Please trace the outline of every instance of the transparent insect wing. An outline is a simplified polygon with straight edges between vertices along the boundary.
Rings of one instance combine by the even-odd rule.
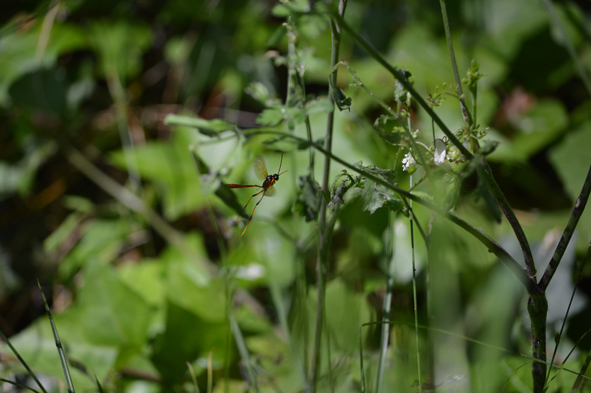
[[[258,179],[262,181],[264,181],[268,175],[268,174],[263,156],[257,156],[255,159],[255,164],[254,162],[255,169],[255,173]]]
[[[271,186],[266,190],[265,195],[266,196],[271,197],[275,195],[276,191],[277,190],[273,187],[275,186]]]

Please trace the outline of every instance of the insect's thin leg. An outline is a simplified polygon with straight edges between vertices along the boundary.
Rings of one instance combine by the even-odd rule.
[[[259,193],[254,194],[250,197],[248,201],[244,207],[244,211],[252,199],[254,197],[262,193],[263,191],[264,193],[264,189],[258,192]],[[235,222],[240,218],[240,214],[235,220]],[[261,186],[256,186],[259,187]]]
[[[281,156],[279,169],[277,173],[280,173],[281,171],[282,161],[283,157],[283,153],[281,153]]]
[[[254,209],[253,210],[249,220],[241,236],[243,236],[246,231],[246,230],[254,215],[256,209],[264,197],[265,195],[265,193],[264,192],[262,196],[260,199],[256,204]],[[257,195],[261,193],[259,192],[259,193],[255,195]],[[265,190],[261,191],[262,192],[267,190]]]

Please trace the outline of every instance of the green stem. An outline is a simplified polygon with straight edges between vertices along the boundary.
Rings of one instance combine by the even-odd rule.
[[[473,124],[472,118],[466,107],[465,99],[458,71],[451,35],[446,7],[445,0],[440,0],[440,3],[445,32],[451,59],[452,67],[457,87],[461,109],[462,115],[465,122],[470,125],[474,125]]]
[[[324,284],[324,272],[328,259],[328,252],[330,241],[326,224],[326,214],[327,204],[324,198],[320,197],[319,228],[319,246],[318,259],[316,268],[317,290],[317,299],[318,303],[317,308],[312,364],[311,387],[311,393],[316,392],[321,360],[321,345],[324,320],[324,295],[325,291]],[[340,40],[341,31],[335,20],[332,17],[330,21],[331,33],[331,63],[330,84],[329,89],[336,84],[338,71],[335,67],[339,60]],[[332,148],[332,142],[334,123],[334,110],[328,114],[325,141],[325,149],[330,152]],[[322,183],[322,193],[326,193],[329,187],[330,166],[331,162],[330,158],[326,156],[325,158]],[[338,15],[342,16],[345,11],[347,0],[340,0]],[[329,100],[333,102],[332,94],[329,94]],[[327,366],[330,366],[330,358]]]
[[[541,290],[545,291],[558,267],[559,264],[570,241],[589,198],[591,190],[591,165],[590,167],[587,176],[580,194],[576,201],[568,223],[557,246],[553,256],[547,267],[539,284]]]
[[[346,31],[353,36],[358,43],[377,61],[393,75],[409,92],[412,96],[437,124],[451,142],[466,158],[471,160],[474,156],[457,138],[447,127],[440,118],[416,90],[409,84],[401,71],[391,65],[362,37],[345,22],[339,15],[332,13],[333,16]],[[503,212],[507,218],[517,238],[523,253],[527,271],[530,278],[534,280],[536,276],[536,271],[532,253],[529,244],[521,226],[509,204],[499,187],[488,164],[485,160],[483,163],[485,180],[491,188]],[[538,290],[529,284],[525,286],[530,295],[535,294]]]
[[[538,295],[542,293],[534,278],[529,276],[526,271],[507,251],[481,230],[472,226],[460,218],[440,207],[397,186],[386,181],[379,177],[360,169],[327,151],[324,147],[316,143],[310,145],[320,152],[349,169],[397,193],[402,197],[412,200],[424,206],[442,216],[465,230],[477,239],[502,261],[524,285],[528,293]],[[256,135],[261,134],[278,135],[297,140],[307,144],[307,140],[295,136],[286,132],[274,130],[251,129],[243,132],[248,135]]]

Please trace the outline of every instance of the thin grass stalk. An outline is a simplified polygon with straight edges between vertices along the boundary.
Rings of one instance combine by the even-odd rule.
[[[381,393],[383,386],[383,379],[387,354],[390,332],[390,326],[388,323],[390,319],[393,286],[394,282],[394,260],[395,234],[395,218],[392,212],[388,212],[388,223],[385,246],[386,250],[385,260],[388,261],[387,281],[386,292],[384,298],[384,303],[382,309],[382,321],[385,325],[382,325],[380,343],[380,354],[379,363],[376,386],[376,392]]]
[[[366,393],[365,380],[365,373],[363,359],[363,335],[362,330],[365,325],[366,324],[362,324],[359,329],[359,346],[360,368],[360,375],[361,391],[362,393]]]
[[[38,282],[39,289],[43,298],[45,309],[48,315],[50,322],[57,350],[59,355],[60,361],[61,366],[63,371],[68,393],[75,393],[74,386],[71,377],[65,353],[53,318],[44,294],[42,289],[40,283]]]
[[[586,372],[591,362],[591,352],[589,352],[581,369],[575,381],[571,390],[571,393],[578,393],[584,381],[585,375]]]
[[[447,41],[455,80],[456,82],[458,92],[462,115],[465,122],[470,125],[473,125],[473,120],[471,115],[466,106],[465,99],[462,87],[454,52],[450,29],[445,0],[440,0],[440,5],[442,13],[442,17]]]
[[[250,355],[240,328],[234,317],[231,313],[229,316],[231,329],[234,336],[237,347],[239,353],[247,373],[251,386],[253,386],[255,392],[259,392],[258,382],[255,370],[251,360]]]
[[[550,375],[551,374],[555,358],[557,353],[561,338],[563,334],[566,323],[570,310],[577,288],[580,281],[582,270],[584,266],[584,263],[580,263],[576,281],[571,295],[568,306],[562,321],[561,328],[556,340],[556,344],[553,352],[547,373],[545,386],[548,388]],[[590,249],[587,254],[589,254]]]
[[[213,349],[208,353],[207,362],[207,393],[212,393],[213,391],[213,364],[212,359],[214,351]]]
[[[306,106],[306,100],[305,83],[299,71],[296,63],[297,55],[295,43],[297,39],[297,35],[293,32],[295,28],[291,22],[292,16],[290,16],[286,24],[287,28],[288,48],[288,87],[287,91],[286,104],[290,104],[292,101],[292,95],[294,92],[296,87],[293,81],[297,81],[299,88],[301,88],[302,101],[302,105]],[[311,178],[314,179],[314,149],[309,149],[309,170]],[[308,140],[312,143],[312,134],[309,116],[306,112],[304,124],[305,124]]]
[[[47,393],[47,392],[44,387],[39,380],[36,375],[33,371],[21,356],[16,349],[12,344],[9,339],[5,336],[3,332],[0,330],[0,336],[2,339],[8,346],[17,358],[22,365],[24,366],[28,373],[33,379],[39,387],[40,388],[42,392]]]
[[[186,364],[189,370],[194,388],[195,388],[195,392],[198,393],[200,392],[197,381],[195,372],[193,367],[190,362],[186,362]]]
[[[413,305],[414,311],[415,333],[416,354],[417,358],[417,370],[419,390],[422,393],[422,384],[420,352],[420,347],[418,321],[418,305],[417,300],[416,277],[415,251],[414,238],[414,214],[412,208],[412,199],[410,202],[411,209],[410,214],[411,217],[410,222],[411,248],[412,269],[413,275],[412,283],[413,289]],[[410,175],[410,182],[412,186],[412,175]]]
[[[325,336],[325,340],[327,355],[327,360],[328,370],[327,370],[330,389],[331,392],[334,393],[336,384],[332,367],[332,361],[330,339],[330,334],[327,323],[324,324]],[[326,310],[327,308],[323,307],[324,313],[324,320],[327,321]]]
[[[470,338],[463,335],[442,329],[436,328],[430,326],[418,325],[419,329],[447,335],[451,337],[462,339],[468,342],[473,343],[488,348],[493,349],[528,360],[524,365],[526,365],[530,362],[540,362],[533,357],[498,346],[494,345],[475,339]],[[389,321],[389,325],[402,325],[410,327],[416,326],[414,322],[399,321]],[[566,368],[558,366],[554,368],[576,375],[580,375],[579,372]],[[376,321],[374,322],[363,323],[361,327],[380,325],[384,323],[381,321]],[[591,381],[591,377],[583,375],[580,378]]]
[[[0,382],[8,383],[9,384],[16,387],[38,393],[38,391],[28,386],[12,381],[2,378],[0,378]],[[2,390],[0,390],[0,391],[4,391]]]
[[[321,353],[321,343],[324,320],[324,296],[325,292],[324,281],[324,272],[328,259],[328,252],[330,240],[326,225],[326,216],[327,202],[322,196],[320,201],[319,224],[319,246],[318,259],[316,269],[317,293],[317,307],[312,364],[311,387],[311,393],[316,392],[318,377],[320,371]],[[336,86],[338,69],[333,69],[339,60],[340,40],[341,31],[334,18],[330,18],[331,36],[331,63],[330,84],[329,89]],[[328,114],[327,120],[325,148],[329,153],[332,149],[332,142],[334,122],[334,110]],[[321,193],[327,193],[329,186],[330,167],[331,161],[329,157],[325,156]],[[339,8],[338,13],[342,18],[346,8],[347,0],[339,0]],[[329,101],[334,104],[332,94],[329,94]],[[328,365],[330,368],[330,361]]]
[[[224,358],[224,389],[225,393],[229,393],[230,369],[230,364],[231,356],[230,352],[232,336],[232,331],[230,317],[232,310],[232,301],[233,295],[231,290],[230,275],[228,268],[228,262],[227,251],[225,245],[213,208],[208,200],[206,204],[206,209],[211,223],[214,228],[215,233],[222,264],[222,268],[225,273],[224,276],[224,288],[226,300],[226,312],[228,327],[226,338],[226,352]]]

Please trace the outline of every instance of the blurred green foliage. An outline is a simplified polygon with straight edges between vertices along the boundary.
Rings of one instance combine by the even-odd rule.
[[[444,136],[414,102],[409,108],[411,127],[383,110],[376,98],[397,111],[395,79],[345,33],[339,55],[376,97],[368,95],[345,67],[339,67],[337,93],[339,112],[330,102],[330,19],[307,1],[217,0],[123,1],[72,0],[8,2],[0,25],[0,326],[35,372],[49,376],[48,390],[59,391],[63,375],[35,281],[39,279],[52,306],[64,348],[73,363],[74,384],[78,391],[96,391],[95,375],[108,392],[194,392],[187,363],[194,369],[201,392],[212,382],[214,391],[305,391],[312,355],[315,329],[318,204],[331,202],[331,240],[327,274],[320,391],[360,391],[362,356],[366,385],[374,391],[381,328],[364,323],[379,321],[390,289],[392,325],[383,391],[430,391],[517,392],[531,386],[529,334],[524,291],[507,269],[474,238],[415,203],[412,213],[432,237],[429,253],[414,226],[412,249],[408,207],[391,190],[332,163],[328,190],[320,190],[325,157],[316,151],[313,171],[310,162],[311,145],[324,142],[327,115],[335,113],[332,153],[361,169],[408,189],[413,181],[401,167],[412,143],[403,130],[419,130],[416,141],[429,149]],[[475,58],[480,65],[477,102],[479,126],[494,174],[530,239],[539,271],[545,269],[591,164],[590,100],[564,45],[564,39],[539,1],[458,0],[447,4],[457,60],[463,77]],[[414,87],[424,96],[444,91],[434,110],[454,132],[463,127],[438,2],[412,1],[350,1],[344,18],[393,64],[411,71]],[[573,244],[557,274],[561,284],[548,326],[549,338],[559,331],[563,317],[572,324],[560,343],[558,364],[577,373],[591,346],[583,336],[590,327],[591,266],[585,265],[577,282],[575,261],[583,261],[591,234],[591,212],[583,214]],[[493,237],[517,259],[523,260],[507,221],[497,224],[498,213],[475,169],[447,162],[444,169],[432,164],[432,179],[416,187],[415,194],[441,205],[454,207],[456,214]],[[230,189],[223,184],[261,184],[251,167],[255,156],[264,154],[270,175],[280,166],[280,150],[284,155],[275,198],[264,197],[245,235],[240,237],[247,213],[241,208],[254,190]],[[587,72],[591,68],[588,2],[566,1],[554,5]],[[24,371],[5,346],[0,346],[0,377],[6,379]],[[416,256],[418,284],[419,349],[413,333],[412,253]],[[572,388],[575,376],[562,370],[550,383],[553,392]],[[450,171],[469,173],[460,184],[449,181]],[[264,132],[290,132],[306,141],[295,140]],[[579,288],[569,315],[564,314],[574,287]],[[232,333],[229,314],[236,318],[242,337]],[[239,343],[245,343],[251,357],[240,357]],[[423,380],[418,380],[416,360],[420,355]],[[255,370],[258,385],[247,376],[248,366]],[[577,349],[566,363],[561,363],[573,345]],[[465,87],[468,106],[475,92]],[[388,275],[393,275],[393,287],[387,290]]]

